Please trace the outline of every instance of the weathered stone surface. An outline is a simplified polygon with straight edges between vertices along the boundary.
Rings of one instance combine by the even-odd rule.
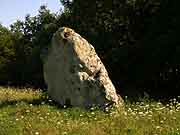
[[[73,30],[69,28],[61,27],[54,35],[52,41],[52,45],[50,49],[49,48],[49,53],[45,61],[44,66],[44,77],[46,82],[48,86],[48,92],[51,97],[56,101],[62,105],[69,104],[75,106],[88,107],[93,105],[97,105],[104,106],[113,103],[117,104],[122,103],[121,97],[116,94],[116,90],[108,76],[108,74],[103,64],[100,59],[97,55],[93,46],[90,44],[83,38]]]

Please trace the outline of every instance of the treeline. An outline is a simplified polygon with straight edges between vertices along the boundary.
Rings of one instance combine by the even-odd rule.
[[[51,14],[49,10],[44,6],[41,7],[38,15],[34,17],[28,16],[27,15],[24,22],[18,21],[11,25],[11,30],[8,30],[2,26],[0,26],[0,83],[3,84],[8,84],[7,83],[20,86],[25,85],[39,86],[44,87],[42,63],[41,57],[46,53],[47,48],[50,44],[53,33],[61,26],[67,26],[73,28],[91,43],[95,47],[98,54],[101,58],[107,68],[109,74],[119,93],[132,96],[133,95],[149,95],[161,97],[168,96],[176,96],[180,94],[180,40],[178,32],[180,31],[180,22],[179,7],[180,1],[176,0],[115,0],[111,1],[107,0],[88,0],[84,1],[80,0],[61,0],[65,8],[61,14]]]
[[[40,57],[42,53],[44,48],[47,48],[50,43],[53,34],[58,28],[61,24],[57,22],[59,15],[53,14],[48,10],[46,6],[41,6],[38,15],[34,17],[28,15],[25,17],[25,21],[19,21],[19,20],[10,26],[10,31],[1,25],[0,28],[0,84],[3,85],[26,86],[44,87],[45,86],[43,78],[43,71],[41,57]]]

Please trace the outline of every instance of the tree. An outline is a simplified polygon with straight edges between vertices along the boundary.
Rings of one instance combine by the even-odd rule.
[[[0,84],[4,84],[8,82],[9,77],[11,77],[9,73],[9,64],[14,60],[15,50],[13,44],[14,46],[13,36],[11,32],[6,28],[4,27],[0,24]]]
[[[11,25],[11,32],[13,33],[14,37],[15,59],[11,64],[11,73],[13,78],[12,79],[13,84],[20,86],[27,85],[29,85],[37,87],[44,87],[43,73],[42,64],[43,64],[40,57],[42,49],[48,47],[52,38],[53,34],[57,29],[55,22],[56,22],[56,15],[51,13],[50,14],[50,10],[48,10],[46,6],[41,6],[39,12],[40,13],[36,16],[32,17],[28,14],[25,18],[25,21],[18,21],[15,23]]]

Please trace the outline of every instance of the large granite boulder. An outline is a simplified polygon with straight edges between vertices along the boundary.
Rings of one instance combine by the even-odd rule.
[[[122,99],[116,92],[115,88],[112,83],[108,76],[108,74],[103,64],[100,59],[97,55],[93,46],[90,44],[83,38],[73,30],[69,28],[62,27],[55,33],[52,40],[52,44],[48,51],[47,59],[44,62],[44,77],[48,87],[48,92],[51,97],[56,101],[62,105],[68,105],[84,107],[89,107],[94,105],[105,106],[113,103],[118,104],[122,104]]]

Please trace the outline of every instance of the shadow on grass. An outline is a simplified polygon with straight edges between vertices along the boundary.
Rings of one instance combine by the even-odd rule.
[[[44,105],[44,104],[48,105],[53,106],[59,109],[70,108],[71,108],[70,104],[68,107],[68,105],[64,106],[59,104],[51,99],[52,98],[46,98],[48,97],[43,95],[41,96],[40,97],[36,99],[32,99],[32,100],[24,98],[23,100],[23,98],[18,100],[10,100],[0,101],[0,108],[7,107],[7,106],[11,106],[15,105],[19,103],[24,103],[35,106]]]

